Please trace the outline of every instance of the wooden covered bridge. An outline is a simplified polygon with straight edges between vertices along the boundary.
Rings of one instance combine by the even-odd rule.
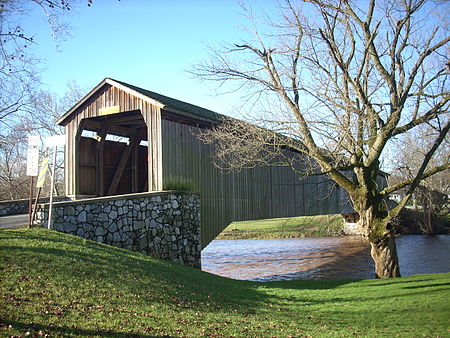
[[[310,176],[301,180],[289,167],[260,167],[224,173],[214,166],[212,160],[215,146],[202,143],[194,134],[200,128],[208,128],[220,122],[223,116],[212,111],[112,79],[106,78],[56,122],[65,127],[66,136],[65,163],[65,190],[69,197],[76,198],[113,195],[184,188],[201,194],[201,237],[203,248],[222,231],[231,221],[333,213],[340,212],[340,190],[322,176]]]

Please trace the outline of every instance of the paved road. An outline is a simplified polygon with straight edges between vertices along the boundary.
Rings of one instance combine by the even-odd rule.
[[[23,227],[27,225],[28,223],[28,214],[24,214],[20,215],[17,215],[0,217],[0,230],[9,229],[15,229]]]

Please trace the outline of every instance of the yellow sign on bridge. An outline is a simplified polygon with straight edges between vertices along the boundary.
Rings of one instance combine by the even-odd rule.
[[[107,107],[101,108],[99,110],[99,115],[102,116],[108,115],[115,114],[120,112],[120,106],[118,105],[116,106]]]

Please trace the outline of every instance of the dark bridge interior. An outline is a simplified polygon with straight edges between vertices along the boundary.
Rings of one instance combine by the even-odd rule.
[[[147,146],[148,140],[146,124],[139,110],[135,110],[118,114],[94,117],[82,120],[80,129],[79,148],[79,194],[84,195],[93,195],[100,196],[143,192],[148,190],[148,181],[147,177],[148,167],[147,155],[148,151]]]

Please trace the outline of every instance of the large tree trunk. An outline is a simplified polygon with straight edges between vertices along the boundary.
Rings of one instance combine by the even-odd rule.
[[[400,272],[397,253],[395,240],[395,236],[391,233],[389,233],[379,239],[372,240],[370,241],[371,247],[371,255],[375,263],[375,272],[376,278],[383,278],[400,277]]]
[[[375,264],[375,274],[376,278],[383,278],[400,277],[400,271],[396,247],[394,232],[388,218],[385,217],[385,212],[379,208],[379,204],[373,203],[371,206],[367,207],[367,202],[363,204],[359,204],[360,207],[358,212],[360,216],[359,222],[359,229],[362,234],[367,237],[371,245],[371,255]]]

